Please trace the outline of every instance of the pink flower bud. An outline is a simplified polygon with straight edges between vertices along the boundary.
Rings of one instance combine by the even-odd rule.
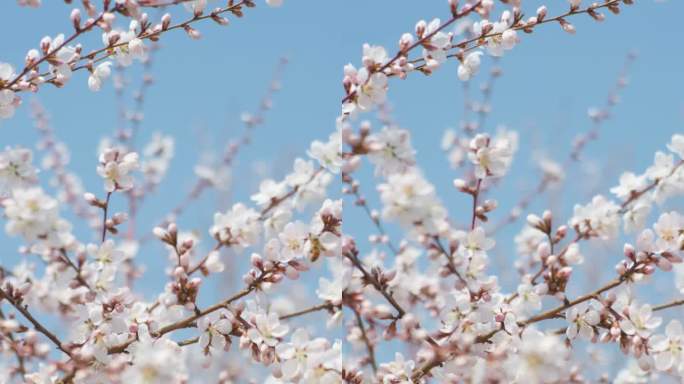
[[[252,253],[251,258],[250,256],[250,261],[252,265],[258,268],[261,268],[263,265],[263,259],[260,255],[256,253]]]
[[[189,266],[190,257],[188,253],[185,253],[181,255],[179,259],[180,265],[186,268]]]
[[[536,17],[538,22],[542,22],[547,14],[547,7],[545,6],[540,6],[537,10],[537,15]]]
[[[632,261],[636,261],[636,256],[634,247],[630,244],[625,244],[623,248],[623,252],[626,257]]]
[[[73,9],[70,15],[70,18],[74,27],[76,31],[80,31],[81,15],[80,9],[76,8],[74,9]]]
[[[425,32],[427,27],[427,23],[423,20],[421,20],[416,24],[415,29],[415,33],[416,35],[419,39],[422,38]]]
[[[165,13],[162,17],[161,19],[162,21],[162,30],[167,30],[171,22],[171,16],[169,13]]]
[[[185,24],[184,29],[190,38],[196,40],[201,38],[201,33],[197,30],[188,25],[186,25]]]
[[[178,280],[179,279],[184,278],[187,276],[185,270],[181,267],[176,267],[174,270],[173,274],[174,278]]]
[[[42,38],[40,42],[40,47],[43,53],[43,54],[47,54],[49,51],[51,43],[51,38],[48,36],[46,36]]]

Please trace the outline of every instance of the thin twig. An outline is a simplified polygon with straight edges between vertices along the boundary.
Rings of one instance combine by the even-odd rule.
[[[35,330],[41,333],[47,337],[60,350],[66,354],[71,358],[73,358],[71,353],[63,344],[56,335],[43,326],[28,310],[27,307],[18,302],[11,297],[0,287],[0,299],[5,299],[30,322],[33,326]]]

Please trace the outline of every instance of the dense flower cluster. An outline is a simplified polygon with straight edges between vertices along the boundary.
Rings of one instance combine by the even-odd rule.
[[[539,157],[540,185],[503,215],[495,191],[510,174],[523,136],[503,125],[489,131],[486,123],[487,105],[465,107],[479,117],[445,133],[440,146],[458,177],[448,176],[450,194],[467,202],[456,210],[429,178],[445,174],[420,165],[411,132],[387,117],[387,99],[392,77],[404,78],[416,71],[430,75],[451,60],[459,63],[453,77],[465,82],[478,75],[484,56],[500,57],[520,43],[522,32],[532,32],[540,23],[555,22],[567,33],[576,29],[566,18],[583,13],[602,21],[602,8],[617,13],[628,0],[611,0],[584,5],[581,0],[570,0],[568,12],[551,18],[543,6],[525,20],[518,1],[448,1],[449,18],[417,21],[413,32],[401,35],[395,55],[380,45],[363,44],[361,64],[344,66],[342,111],[333,132],[313,141],[282,175],[262,179],[244,201],[235,201],[215,210],[198,229],[177,219],[208,190],[225,191],[231,187],[233,161],[269,108],[272,87],[257,114],[244,114],[245,136],[227,146],[221,162],[194,166],[195,183],[185,199],[148,228],[141,225],[137,210],[161,189],[179,143],[158,131],[143,145],[136,144],[141,110],[127,116],[132,127],[103,138],[90,168],[101,180],[89,186],[70,170],[70,150],[56,137],[45,112],[37,103],[31,107],[40,139],[35,150],[9,145],[0,151],[0,210],[6,234],[19,243],[19,262],[0,265],[0,383],[144,383],[263,382],[271,384],[412,383],[516,383],[655,382],[665,375],[681,380],[684,375],[684,333],[681,320],[669,318],[666,310],[684,305],[684,299],[652,303],[644,292],[670,284],[668,291],[684,294],[684,215],[665,204],[684,195],[684,135],[675,133],[646,170],[622,172],[614,187],[579,202],[567,216],[559,209],[536,212],[529,205],[549,188],[563,185],[567,164]],[[124,87],[111,68],[149,62],[153,43],[169,30],[182,29],[192,38],[201,37],[193,23],[208,19],[225,26],[224,13],[242,16],[245,9],[255,5],[251,0],[229,1],[225,7],[207,11],[209,1],[121,0],[97,3],[85,1],[70,14],[75,33],[42,38],[38,48],[29,51],[22,69],[0,62],[0,118],[10,118],[21,103],[20,93],[39,90],[43,84],[65,85],[81,68],[89,71],[88,87],[96,92],[113,76],[116,87]],[[148,259],[162,254],[164,281],[150,298],[135,289]],[[624,367],[596,375],[586,367],[600,360],[593,355],[597,348],[626,356]],[[146,9],[181,5],[191,18],[174,25],[169,12],[153,23]],[[105,46],[86,54],[76,38],[98,29]],[[522,217],[521,228],[510,245],[498,231]],[[620,254],[605,268],[608,253],[619,242]],[[377,110],[380,124],[356,118]],[[588,140],[580,140],[569,157],[574,161]],[[607,112],[591,111],[589,116],[600,124]],[[40,7],[40,0],[19,0],[21,6]],[[281,0],[266,0],[271,7],[284,5]],[[497,265],[501,253],[507,259],[503,268]],[[375,185],[363,191],[368,179]]]

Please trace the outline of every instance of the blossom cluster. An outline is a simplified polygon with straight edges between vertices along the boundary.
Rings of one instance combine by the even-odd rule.
[[[560,187],[588,140],[580,140],[566,163],[550,158],[539,159],[539,186],[505,214],[495,192],[510,175],[527,135],[505,126],[488,129],[488,87],[482,87],[485,100],[480,106],[466,105],[466,111],[478,113],[477,123],[463,118],[461,130],[447,129],[441,143],[451,173],[420,166],[414,133],[388,116],[388,92],[392,77],[405,78],[416,71],[429,75],[455,61],[454,80],[466,82],[477,76],[485,57],[503,57],[539,25],[554,22],[570,34],[576,30],[567,18],[584,14],[600,22],[604,9],[617,14],[630,0],[609,0],[591,4],[570,0],[568,12],[551,17],[544,5],[525,20],[520,1],[449,0],[447,18],[417,21],[414,30],[401,35],[394,56],[384,46],[363,43],[361,65],[344,65],[342,110],[332,133],[321,135],[294,159],[283,174],[262,178],[245,199],[218,206],[199,227],[186,224],[181,216],[212,190],[222,195],[234,186],[234,160],[251,141],[251,131],[262,123],[278,85],[277,75],[256,114],[243,113],[244,137],[225,145],[224,155],[216,164],[197,163],[187,197],[176,206],[168,207],[151,226],[140,220],[139,209],[164,190],[179,143],[162,131],[151,133],[141,145],[142,98],[115,133],[103,138],[90,168],[98,183],[86,183],[70,169],[70,150],[50,125],[46,111],[37,103],[30,108],[40,140],[33,149],[10,144],[0,151],[0,212],[7,236],[19,243],[17,262],[0,266],[0,383],[168,383],[221,382],[399,384],[482,382],[513,383],[656,382],[664,377],[684,378],[684,327],[667,312],[684,304],[684,216],[670,204],[684,194],[684,134],[673,134],[646,169],[623,172],[613,187],[577,202],[569,214],[554,207],[541,207],[541,197],[551,186]],[[12,117],[24,91],[38,91],[44,84],[65,85],[81,68],[88,71],[87,87],[96,92],[112,77],[117,91],[124,92],[126,82],[113,70],[140,62],[149,67],[154,44],[165,32],[182,28],[193,40],[201,36],[194,23],[208,19],[225,26],[227,12],[239,18],[254,1],[228,1],[225,7],[208,11],[209,1],[121,0],[100,2],[84,1],[71,14],[74,33],[43,38],[27,55],[22,69],[0,62],[0,118]],[[620,371],[592,372],[596,349],[626,356]],[[168,12],[155,23],[145,10],[178,5],[192,16],[176,25]],[[76,39],[90,32],[101,31],[103,47],[86,54]],[[164,276],[151,295],[144,294],[135,284],[152,272]],[[668,284],[675,300],[651,303],[649,291]],[[519,228],[511,245],[499,231],[507,225]],[[449,196],[442,195],[434,176],[446,178]],[[593,110],[589,117],[600,124],[607,113]],[[40,7],[41,0],[19,0],[21,6]],[[377,110],[377,121],[356,119]],[[269,7],[283,6],[282,0],[266,0]]]

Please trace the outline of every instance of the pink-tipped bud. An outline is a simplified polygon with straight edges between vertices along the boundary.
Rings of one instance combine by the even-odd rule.
[[[190,38],[194,40],[197,40],[201,38],[201,33],[197,30],[188,25],[185,25],[184,28],[185,31]]]
[[[263,259],[260,255],[256,253],[252,253],[251,258],[250,256],[250,261],[253,266],[260,269],[263,267]]]
[[[76,31],[80,31],[81,27],[80,28],[81,18],[81,13],[79,9],[75,8],[76,9],[73,9],[70,15],[70,18],[74,27]]]
[[[114,225],[119,225],[126,221],[128,218],[128,214],[124,212],[118,212],[113,215],[112,220]]]
[[[40,47],[43,54],[47,54],[49,51],[52,39],[48,36],[46,36],[42,38],[40,42]]]
[[[575,28],[572,24],[568,22],[563,19],[560,19],[559,22],[561,26],[564,31],[570,34],[574,34],[576,33],[576,29]]]
[[[568,229],[569,228],[565,225],[561,225],[556,231],[556,235],[560,238],[564,238],[566,236]]]
[[[416,35],[419,39],[422,38],[425,32],[427,27],[427,23],[423,20],[421,20],[416,24],[415,29],[415,33]]]
[[[399,42],[399,46],[401,51],[404,52],[408,51],[409,47],[414,43],[414,36],[409,33],[404,33],[401,37]]]
[[[187,268],[189,265],[190,257],[188,253],[183,253],[179,258],[179,262],[182,267]]]
[[[162,30],[166,30],[170,26],[171,20],[171,16],[169,13],[165,13],[162,17],[161,19],[162,21]]]
[[[174,223],[170,223],[167,227],[167,232],[172,236],[176,236],[177,234],[177,225]]]
[[[537,10],[537,14],[536,19],[537,17],[537,22],[539,22],[543,21],[547,14],[547,7],[545,6],[540,6]]]
[[[625,244],[623,248],[623,252],[625,256],[626,257],[632,261],[636,261],[636,257],[635,248],[630,244]]]

